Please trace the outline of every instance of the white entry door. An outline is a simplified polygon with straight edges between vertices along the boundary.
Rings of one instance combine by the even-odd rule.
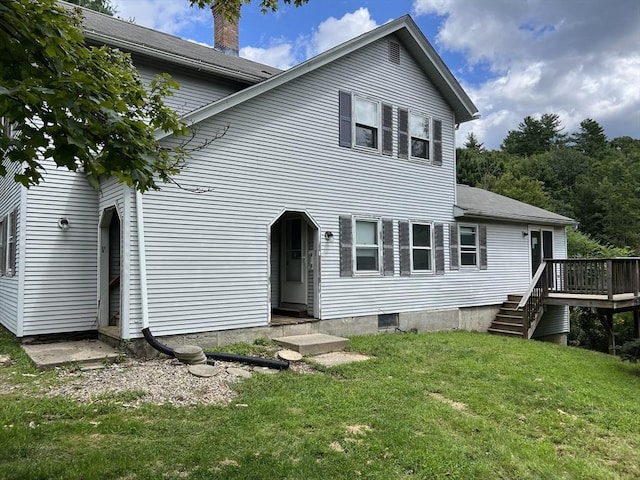
[[[305,222],[300,218],[283,219],[282,226],[282,253],[281,257],[282,261],[281,276],[281,303],[307,304],[307,227]]]

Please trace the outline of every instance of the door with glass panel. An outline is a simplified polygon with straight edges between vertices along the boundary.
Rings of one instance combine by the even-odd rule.
[[[281,303],[303,304],[307,304],[307,229],[306,224],[300,217],[284,219],[282,223],[282,248],[281,297]]]

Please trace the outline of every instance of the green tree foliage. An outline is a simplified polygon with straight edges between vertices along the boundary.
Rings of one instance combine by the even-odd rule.
[[[539,154],[549,151],[555,147],[565,144],[567,140],[567,135],[562,133],[563,128],[557,114],[543,114],[538,120],[528,115],[519,125],[518,130],[509,131],[502,144],[502,150],[508,153],[520,156]]]
[[[589,119],[585,119],[580,124],[580,128],[579,132],[574,133],[571,137],[575,149],[583,154],[594,158],[600,156],[608,149],[609,145],[604,130],[595,120]]]
[[[242,5],[251,3],[251,0],[189,0],[191,5],[201,8],[216,8],[218,12],[228,19],[235,22],[239,19],[241,7]],[[259,5],[263,13],[270,11],[274,12],[278,10],[280,3],[287,4],[292,4],[298,7],[308,3],[308,0],[280,0],[260,0]]]
[[[26,186],[39,183],[47,162],[75,171],[81,168],[96,188],[100,176],[114,176],[141,191],[157,187],[156,178],[165,181],[178,172],[185,153],[179,147],[171,149],[161,148],[155,137],[156,130],[165,130],[177,135],[186,134],[186,129],[175,112],[164,105],[163,100],[177,85],[166,76],[155,78],[147,91],[129,56],[113,49],[90,47],[84,43],[79,12],[69,12],[56,5],[55,0],[0,0],[0,43],[3,53],[0,57],[0,116],[12,124],[15,135],[3,130],[0,134],[0,175],[6,175],[8,166],[15,162],[22,167],[14,178]]]
[[[80,6],[85,7],[98,12],[112,16],[117,13],[116,9],[112,5],[110,0],[65,0],[68,2]]]

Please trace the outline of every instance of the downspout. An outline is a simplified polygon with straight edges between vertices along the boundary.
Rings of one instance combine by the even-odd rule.
[[[152,347],[162,353],[171,357],[175,357],[175,352],[169,347],[157,341],[152,334],[149,327],[148,300],[146,270],[146,262],[144,236],[144,224],[142,200],[142,194],[136,190],[136,214],[139,262],[140,289],[140,293],[142,316],[142,332],[144,337]],[[283,370],[289,368],[289,362],[239,355],[223,353],[210,353],[204,352],[208,359],[232,362],[237,362]]]
[[[149,328],[148,302],[146,270],[146,261],[144,237],[144,226],[142,204],[142,194],[136,189],[136,215],[137,229],[139,265],[140,288],[140,292],[142,316],[142,324],[143,330]]]

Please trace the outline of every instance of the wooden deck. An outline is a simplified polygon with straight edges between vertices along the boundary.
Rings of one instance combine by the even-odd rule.
[[[606,295],[589,294],[567,293],[559,293],[549,292],[543,302],[545,305],[563,305],[606,309],[610,309],[618,311],[631,310],[636,307],[640,306],[640,297],[631,293],[614,294],[611,299]]]
[[[549,259],[543,261],[534,276],[529,288],[518,305],[518,310],[523,310],[523,332],[528,332],[527,338],[530,338],[545,305],[561,305],[594,308],[601,319],[612,327],[612,314],[632,310],[634,314],[634,329],[636,336],[640,336],[640,258],[623,258],[599,259],[565,259],[561,260]]]

